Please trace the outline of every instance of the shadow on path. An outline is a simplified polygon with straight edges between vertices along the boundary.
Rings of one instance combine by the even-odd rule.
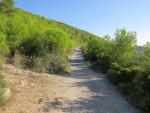
[[[138,110],[131,105],[123,98],[122,97],[108,81],[104,75],[100,73],[97,73],[90,69],[88,65],[84,60],[84,58],[81,53],[81,51],[80,49],[76,49],[75,53],[69,58],[72,72],[70,76],[71,78],[75,80],[75,82],[70,83],[68,87],[69,94],[75,95],[77,96],[74,96],[79,98],[71,99],[66,99],[58,100],[55,102],[51,102],[47,104],[50,107],[54,107],[50,104],[57,103],[59,104],[57,105],[55,105],[56,109],[63,111],[61,112],[74,113],[140,113]],[[72,98],[72,95],[71,97],[68,98]],[[73,92],[73,93],[71,92],[72,90]]]

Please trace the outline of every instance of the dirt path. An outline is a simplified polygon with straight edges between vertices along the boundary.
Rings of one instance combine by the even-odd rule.
[[[93,71],[89,68],[87,63],[85,62],[83,57],[81,54],[81,50],[79,49],[77,49],[74,55],[70,57],[73,72],[71,76],[79,80],[80,81],[76,83],[76,87],[77,86],[83,89],[78,93],[81,95],[85,95],[85,97],[80,99],[72,104],[72,112],[75,113],[116,113],[140,113],[137,109],[132,106],[123,98],[122,97],[108,81],[106,77],[103,74],[97,73]]]
[[[134,108],[125,101],[108,82],[106,78],[101,74],[96,73],[89,69],[87,63],[85,63],[80,51],[79,49],[70,57],[71,67],[72,72],[71,76],[65,76],[45,74],[34,73],[29,71],[17,69],[14,66],[8,65],[5,66],[5,71],[3,72],[6,76],[8,80],[10,80],[15,87],[15,94],[13,98],[4,106],[0,107],[0,113],[140,113]]]

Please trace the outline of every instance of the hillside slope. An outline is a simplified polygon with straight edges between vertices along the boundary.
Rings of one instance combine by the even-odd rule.
[[[63,23],[52,20],[46,19],[44,17],[38,16],[16,8],[15,10],[8,14],[6,13],[1,13],[0,18],[0,37],[3,37],[5,41],[4,40],[5,46],[0,50],[8,51],[7,53],[12,59],[12,60],[17,66],[33,68],[37,68],[41,70],[45,70],[49,72],[60,72],[65,70],[67,63],[67,57],[70,52],[75,46],[79,45],[86,40],[94,35],[91,34],[82,30],[78,29]],[[48,63],[49,64],[44,65],[47,61]],[[61,58],[59,57],[60,55],[61,53]],[[48,61],[48,59],[52,59],[50,60]],[[40,68],[44,67],[44,69]],[[36,62],[39,61],[38,63]]]
[[[5,62],[13,64],[16,67],[20,69],[29,69],[36,72],[59,73],[65,73],[69,71],[69,67],[68,56],[71,52],[73,48],[77,46],[82,44],[84,41],[93,36],[93,35],[87,32],[78,29],[63,23],[52,20],[36,15],[30,13],[17,8],[14,8],[14,6],[10,7],[10,9],[7,7],[1,7],[5,4],[1,4],[3,2],[0,2],[0,72],[1,70],[3,72],[1,64]],[[9,85],[7,85],[7,81],[5,79],[5,73],[0,74],[0,103],[2,103],[6,101],[5,96],[5,89],[8,89],[10,93],[10,90]],[[16,78],[17,81],[20,78]]]

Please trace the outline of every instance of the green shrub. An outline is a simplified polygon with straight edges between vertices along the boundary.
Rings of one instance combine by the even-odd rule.
[[[9,53],[9,48],[6,41],[6,37],[1,31],[0,33],[0,55],[5,55]]]
[[[130,101],[139,107],[145,110],[149,111],[150,105],[149,107],[150,97],[150,80],[147,72],[145,72],[144,68],[142,68],[138,66],[131,67],[127,68],[122,68],[120,67],[116,64],[114,64],[114,68],[109,69],[108,73],[107,74],[110,81],[114,84],[120,87],[124,94],[126,94]]]
[[[3,79],[1,79],[0,82],[0,87],[3,88],[5,87],[6,83],[7,82]]]
[[[31,37],[26,39],[20,44],[19,51],[23,54],[27,56],[41,56],[46,54],[48,50],[47,49],[47,45],[44,43],[46,43],[42,35],[43,34],[37,33],[34,34],[33,33]]]
[[[97,67],[101,67],[105,70],[106,70],[108,78],[110,82],[116,85],[126,94],[130,101],[141,108],[145,110],[150,111],[150,82],[148,75],[150,75],[150,43],[147,43],[144,47],[142,52],[137,54],[136,51],[136,33],[134,32],[129,32],[124,29],[119,29],[115,34],[115,38],[111,40],[109,36],[104,36],[102,40],[96,37],[92,37],[88,39],[88,40],[83,46],[83,53],[87,60],[91,62],[92,66],[96,67],[97,70],[98,68]]]
[[[148,71],[150,70],[150,43],[147,43],[143,48],[143,50],[140,55],[139,54],[138,61],[139,65],[143,66],[147,72]]]
[[[0,86],[0,102],[1,104],[4,100],[4,93],[2,88]]]
[[[63,65],[66,65],[68,52],[72,49],[73,45],[73,43],[69,36],[64,32],[59,29],[50,29],[43,32],[33,32],[30,37],[23,40],[18,49],[21,53],[23,55],[26,57],[26,60],[25,60],[28,67],[33,68],[36,70],[42,71],[43,70],[51,72],[61,72],[65,69]],[[61,54],[61,55],[58,54],[62,53]],[[60,56],[62,57],[59,57]]]
[[[145,110],[148,110],[149,112],[150,108],[149,110],[150,106],[149,104],[150,100],[150,95],[149,90],[150,86],[148,85],[150,85],[150,81],[149,81],[147,76],[143,74],[139,75],[137,75],[133,81],[132,83],[132,87],[130,88],[132,88],[132,92],[130,92],[129,96],[130,94],[132,98],[131,98],[134,103],[141,108]]]
[[[23,56],[20,54],[16,54],[13,60],[13,63],[16,67],[21,68],[31,69],[31,70],[39,72],[57,73],[61,73],[68,72],[68,68],[69,66],[68,62],[67,57],[60,55],[60,53],[58,54],[59,53],[55,54],[57,53],[52,53],[48,54],[44,56]]]
[[[83,43],[88,39],[85,39],[94,36],[86,32],[72,27],[63,23],[58,22],[51,20],[46,19],[42,17],[29,13],[15,7],[13,12],[10,11],[11,15],[8,15],[8,13],[4,11],[4,13],[1,13],[0,18],[0,44],[1,42],[1,36],[6,41],[2,41],[6,45],[0,50],[0,54],[1,52],[5,52],[5,54],[10,52],[10,57],[14,60],[13,62],[16,66],[20,67],[24,67],[29,66],[33,68],[33,66],[42,64],[42,65],[47,61],[42,60],[44,56],[48,56],[49,54],[53,54],[57,55],[61,52],[61,58],[58,58],[55,60],[56,64],[53,61],[52,65],[55,65],[60,66],[61,69],[65,67],[61,65],[65,65],[66,65],[67,59],[67,55],[69,54],[73,47],[79,44]],[[9,1],[3,1],[2,5],[9,5],[8,10],[14,7],[13,1],[11,0]],[[64,64],[60,65],[58,62],[62,62]],[[6,7],[2,7],[6,10],[7,10]],[[43,66],[38,66],[41,67]]]
[[[117,84],[120,83],[120,71],[116,71],[112,69],[109,69],[107,73],[109,79],[113,84]]]
[[[69,66],[67,59],[68,58],[63,58],[60,53],[58,54],[50,54],[48,62],[49,64],[48,63],[48,68],[49,72],[59,73],[63,73],[69,71],[67,70]]]
[[[5,35],[1,32],[0,33],[0,70],[1,72],[3,62],[4,62],[4,58],[3,57],[9,53],[9,49],[6,41]],[[3,88],[5,87],[6,81],[4,80],[4,76],[1,75],[1,73],[0,74],[0,103],[3,99]]]
[[[18,53],[16,53],[11,61],[12,61],[12,64],[18,68],[25,68],[27,64],[27,58],[24,56]]]
[[[58,29],[50,29],[43,32],[32,32],[32,33],[29,38],[24,39],[20,45],[19,50],[21,53],[26,55],[27,56],[43,56],[49,53],[53,52],[57,53],[58,52],[62,52],[62,54],[65,54],[68,50],[72,48],[72,42],[69,36],[64,32]]]
[[[108,77],[112,83],[116,84],[123,83],[127,83],[132,82],[132,81],[135,77],[135,76],[143,74],[144,72],[143,68],[137,67],[132,67],[124,68],[115,63],[115,65],[114,63],[110,69],[109,69],[107,74],[108,76]]]
[[[1,0],[0,3],[0,12],[2,12],[5,13],[3,12],[8,13],[14,10],[14,0]]]
[[[4,92],[3,88],[7,87],[6,86],[6,81],[4,79],[4,75],[3,77],[0,73],[0,104],[4,102],[5,98],[4,97]]]

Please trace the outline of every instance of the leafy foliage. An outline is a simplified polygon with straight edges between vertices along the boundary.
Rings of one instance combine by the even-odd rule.
[[[87,59],[93,64],[93,66],[102,68],[107,74],[110,81],[120,87],[125,94],[127,94],[131,101],[136,105],[140,107],[145,110],[150,111],[150,105],[149,107],[150,99],[150,43],[146,44],[142,52],[138,53],[136,51],[136,32],[129,32],[124,29],[118,29],[115,34],[114,39],[107,35],[102,38],[100,38],[91,34],[57,21],[46,19],[43,17],[37,16],[14,7],[14,0],[1,0],[0,3],[0,56],[5,56],[9,54],[13,60],[16,65],[21,67],[30,68],[34,70],[50,72],[58,73],[66,71],[68,64],[67,55],[71,52],[72,48],[78,45],[82,45],[83,53]],[[4,78],[0,78],[0,101],[3,94],[3,82]]]
[[[13,0],[10,0],[6,1],[2,1],[0,2],[0,6],[4,7],[4,9],[6,9],[6,5],[10,7],[8,9],[13,9],[13,11],[9,10],[9,16],[7,11],[2,13],[1,12],[0,19],[0,37],[2,37],[0,40],[0,45],[1,47],[0,52],[2,52],[6,54],[10,53],[9,55],[17,66],[26,67],[30,67],[34,68],[39,66],[36,65],[41,65],[40,67],[44,66],[43,67],[47,70],[51,70],[53,69],[49,66],[50,69],[48,69],[48,66],[44,65],[45,62],[51,62],[50,64],[55,64],[55,68],[56,66],[58,70],[65,70],[68,65],[66,62],[67,62],[67,55],[69,54],[73,47],[84,42],[86,38],[92,36],[92,35],[86,32],[72,27],[63,23],[57,22],[53,20],[46,19],[43,17],[37,16],[19,9],[15,8],[14,9],[14,4]],[[36,63],[37,59],[41,59],[40,62],[42,64]],[[60,54],[61,58],[57,56]],[[53,57],[52,59],[50,55],[54,56]],[[53,60],[51,61],[47,60],[49,59]],[[54,60],[53,58],[58,58]],[[54,72],[58,72],[60,71],[56,71]],[[46,60],[41,60],[44,59]],[[61,62],[62,64],[59,63]]]
[[[142,52],[139,57],[139,61],[140,65],[144,67],[146,70],[150,70],[150,43],[147,43],[144,47]]]
[[[0,3],[0,12],[3,12],[8,13],[14,10],[14,0],[1,0]]]
[[[83,45],[83,52],[87,60],[89,60],[93,65],[93,62],[95,67],[100,67],[104,69],[107,73],[107,75],[110,81],[111,82],[121,88],[123,92],[127,95],[131,102],[143,109],[149,111],[150,111],[150,105],[149,107],[150,99],[150,71],[150,45],[148,42],[144,47],[144,48],[142,52],[136,52],[136,33],[134,32],[129,32],[124,29],[120,29],[116,31],[114,39],[112,39],[108,36],[104,36],[101,40],[97,37],[91,37],[87,43]]]
[[[1,31],[0,33],[0,55],[5,55],[9,53],[9,48],[6,41],[6,37]]]

